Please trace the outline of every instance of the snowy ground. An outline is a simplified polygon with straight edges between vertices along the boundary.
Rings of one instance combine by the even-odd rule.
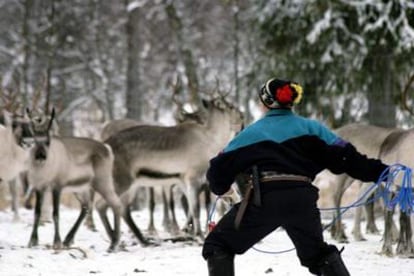
[[[12,222],[12,213],[8,211],[0,212],[0,275],[9,276],[27,275],[36,276],[92,275],[113,276],[141,275],[145,276],[188,275],[207,276],[206,264],[201,255],[201,246],[196,244],[164,242],[160,247],[142,248],[136,241],[129,232],[125,224],[122,225],[123,234],[122,241],[126,246],[126,251],[111,253],[106,252],[109,243],[99,221],[97,221],[98,231],[92,232],[82,225],[74,244],[83,250],[73,249],[57,252],[49,248],[52,241],[53,226],[50,222],[41,227],[39,234],[40,245],[35,248],[27,248],[33,217],[32,211],[22,209],[20,222]],[[377,253],[381,247],[381,236],[367,235],[368,241],[364,242],[352,242],[346,245],[343,257],[350,271],[352,276],[381,276],[398,275],[405,276],[414,275],[414,260],[396,257],[390,258],[382,256]],[[306,269],[300,266],[294,251],[281,254],[268,254],[252,249],[245,254],[236,258],[236,275],[275,275],[279,276],[286,275],[300,276],[309,274]],[[283,231],[277,231],[255,246],[256,249],[274,252],[292,248],[292,245]],[[79,211],[62,207],[61,212],[61,229],[63,237]],[[145,229],[147,224],[147,211],[133,212],[135,219],[141,228]],[[346,220],[348,235],[351,228],[351,220]],[[160,237],[168,237],[161,230]],[[330,241],[328,231],[325,238]],[[156,224],[161,228],[159,219]],[[382,226],[382,222],[378,222],[378,226]]]

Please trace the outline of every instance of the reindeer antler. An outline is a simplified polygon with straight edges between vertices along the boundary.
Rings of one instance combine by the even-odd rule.
[[[39,109],[39,103],[43,94],[45,90],[46,92],[47,83],[47,79],[44,75],[34,91],[32,99],[32,104],[31,108],[32,110]],[[45,107],[45,113],[47,114],[49,112],[48,107]]]
[[[410,115],[414,115],[414,110],[407,105],[407,103],[408,93],[411,86],[414,82],[414,74],[412,74],[406,84],[402,93],[401,98],[401,104],[403,109],[409,112]]]
[[[180,100],[178,98],[180,93],[182,89],[182,86],[180,77],[177,75],[176,81],[175,83],[171,83],[172,93],[173,91],[172,97],[172,101],[177,105],[178,109],[183,110],[184,103]]]
[[[20,107],[21,107],[21,103],[18,100],[18,93],[15,93],[9,90],[3,90],[1,87],[0,89],[0,96],[2,101],[2,105],[1,108],[13,114],[15,114]],[[7,91],[6,93],[4,92]]]

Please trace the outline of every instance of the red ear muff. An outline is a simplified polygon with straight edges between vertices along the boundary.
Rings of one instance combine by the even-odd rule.
[[[283,87],[279,88],[275,91],[275,97],[278,102],[283,105],[291,104],[293,101],[293,92],[290,86],[288,85],[284,85]]]

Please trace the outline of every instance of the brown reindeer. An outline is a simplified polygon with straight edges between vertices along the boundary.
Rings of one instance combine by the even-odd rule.
[[[46,190],[51,188],[53,205],[53,219],[55,230],[53,248],[58,249],[62,248],[62,244],[59,231],[59,210],[60,196],[63,189],[67,187],[78,189],[82,192],[77,193],[77,197],[81,204],[81,211],[77,220],[63,241],[63,246],[70,246],[73,242],[77,229],[91,207],[91,201],[87,192],[91,188],[102,196],[102,200],[111,207],[114,214],[114,229],[108,233],[111,243],[108,250],[112,251],[117,248],[120,238],[120,219],[122,212],[122,204],[115,192],[112,180],[113,156],[110,147],[100,142],[86,138],[50,136],[50,130],[54,117],[54,108],[51,114],[40,118],[32,116],[31,111],[27,110],[33,132],[34,144],[30,151],[30,163],[28,174],[29,181],[35,191],[36,199],[33,228],[29,243],[29,247],[38,245],[38,229],[43,198]]]
[[[154,177],[140,178],[148,184],[139,186],[148,187],[147,193],[149,212],[149,222],[147,230],[150,234],[155,235],[157,233],[154,222],[154,213],[155,207],[154,192],[154,188],[161,187],[162,198],[163,202],[163,218],[162,223],[165,229],[172,234],[177,234],[179,230],[175,212],[175,206],[173,192],[175,187],[182,181],[176,177]],[[189,122],[203,124],[205,120],[205,116],[200,109],[192,112],[188,112],[185,107],[185,103],[178,99],[179,84],[177,84],[172,86],[173,90],[172,100],[176,107],[175,119],[178,124]],[[111,136],[122,130],[139,125],[144,125],[144,123],[136,120],[126,118],[106,122],[103,127],[101,133],[101,141],[105,141]],[[87,221],[88,225],[93,225],[93,217],[89,215]],[[169,181],[171,182],[165,185]]]
[[[154,187],[161,187],[161,190],[163,202],[163,221],[162,223],[165,229],[172,234],[177,234],[179,230],[174,208],[173,195],[173,190],[177,183],[182,181],[176,177],[166,178],[149,177],[144,180],[148,183],[140,186],[146,190],[148,200],[149,216],[149,221],[147,230],[150,235],[156,235],[157,233],[155,226],[154,220],[155,200]],[[101,132],[101,141],[105,141],[110,137],[118,132],[135,126],[144,125],[144,123],[131,119],[125,118],[127,119],[119,119],[106,122]],[[180,112],[179,118],[182,120],[191,121],[195,120],[200,121],[199,116],[195,114]],[[87,224],[90,226],[94,224],[93,221],[92,214],[91,212],[87,218]],[[169,185],[165,183],[169,181]],[[170,216],[170,211],[171,213],[171,219]]]
[[[145,125],[137,126],[118,132],[105,141],[111,146],[115,156],[114,165],[114,180],[117,192],[120,196],[124,206],[124,216],[128,225],[142,243],[146,241],[130,215],[131,195],[142,182],[142,178],[167,178],[178,177],[182,183],[182,188],[185,193],[189,203],[189,209],[192,216],[195,235],[202,237],[199,215],[200,211],[198,201],[199,179],[204,177],[210,158],[219,152],[242,125],[242,117],[240,112],[220,97],[213,100],[204,102],[207,116],[205,123],[201,125],[193,122],[189,122],[169,127]]]

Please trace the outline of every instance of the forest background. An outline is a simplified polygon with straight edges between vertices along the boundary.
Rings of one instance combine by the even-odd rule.
[[[303,103],[297,110],[300,114],[323,120],[328,125],[335,128],[349,122],[363,121],[382,126],[396,126],[411,127],[413,123],[411,106],[414,89],[414,0],[273,0],[269,1],[249,0],[211,0],[207,1],[139,0],[110,1],[88,0],[0,0],[0,84],[3,99],[15,99],[16,107],[56,108],[61,134],[81,136],[98,137],[102,122],[126,117],[145,122],[171,122],[170,118],[175,106],[172,102],[172,85],[179,79],[182,84],[180,94],[183,101],[195,102],[217,88],[228,93],[234,103],[245,112],[247,123],[254,119],[254,107],[257,100],[257,91],[268,78],[275,76],[296,81],[304,86],[305,92]]]

